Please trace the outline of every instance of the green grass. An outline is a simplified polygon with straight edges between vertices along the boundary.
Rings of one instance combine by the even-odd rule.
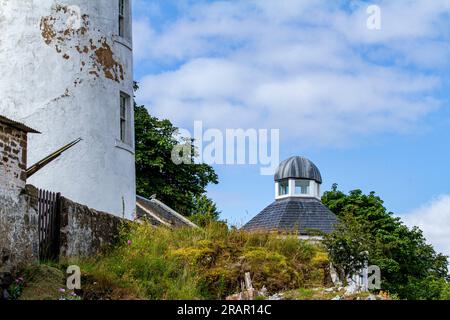
[[[37,263],[29,266],[23,271],[24,287],[19,299],[20,300],[58,300],[61,296],[59,289],[65,287],[65,275],[61,270],[52,266],[44,264],[38,265]]]
[[[308,300],[312,298],[314,294],[314,291],[311,289],[301,288],[297,290],[299,296],[299,300]]]
[[[88,260],[69,262],[80,266],[83,274],[83,294],[86,299],[222,299],[229,295],[238,292],[245,273],[250,271],[255,289],[266,287],[270,293],[317,285],[321,287],[324,277],[324,268],[329,263],[320,247],[300,240],[294,236],[281,237],[266,233],[248,233],[229,228],[221,223],[214,223],[203,229],[188,228],[173,230],[162,228],[155,228],[147,224],[130,224],[125,227],[121,235],[119,245],[103,256]]]
[[[250,272],[254,287],[258,289],[265,287],[269,294],[293,290],[298,298],[307,299],[312,297],[311,287],[321,287],[324,281],[326,269],[329,263],[326,254],[320,246],[301,241],[295,236],[282,236],[266,233],[248,233],[228,228],[224,223],[213,223],[202,229],[187,228],[174,230],[163,228],[155,228],[148,224],[129,223],[123,226],[118,244],[105,253],[90,259],[65,261],[58,264],[52,263],[37,265],[31,265],[23,271],[24,285],[16,288],[21,300],[53,300],[61,298],[60,288],[65,287],[66,276],[65,271],[69,265],[79,265],[82,273],[82,290],[75,292],[85,300],[180,299],[221,299],[240,291],[240,286],[246,272]],[[64,298],[74,299],[68,292]]]

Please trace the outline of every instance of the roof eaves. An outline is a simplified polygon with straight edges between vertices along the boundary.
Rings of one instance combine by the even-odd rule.
[[[27,133],[31,133],[40,134],[40,132],[34,129],[29,127],[22,123],[21,123],[0,115],[0,123],[3,123],[13,127],[17,129]]]
[[[148,202],[160,208],[184,223],[189,226],[196,228],[200,228],[199,227],[188,219],[177,212],[162,202],[158,200],[155,198],[148,199],[141,196],[137,195],[137,200],[140,200],[144,202]]]
[[[176,217],[180,220],[184,222],[188,225],[195,228],[199,228],[199,227],[188,219],[177,212],[162,202],[155,198],[151,198],[150,201],[158,205]]]
[[[149,210],[138,202],[135,204],[146,213],[156,220],[162,224],[166,226],[171,227],[171,225],[165,221],[161,219],[161,218],[154,214]]]

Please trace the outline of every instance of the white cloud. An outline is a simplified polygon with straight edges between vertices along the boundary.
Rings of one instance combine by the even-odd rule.
[[[156,116],[168,117],[181,126],[191,126],[194,120],[203,120],[208,127],[249,127],[282,128],[282,136],[315,144],[344,144],[352,138],[384,132],[408,132],[440,104],[434,93],[442,84],[437,71],[447,65],[450,57],[450,48],[447,43],[445,15],[450,13],[449,1],[381,1],[382,17],[382,31],[369,31],[366,27],[366,4],[358,2],[350,9],[344,9],[329,1],[293,0],[256,0],[252,1],[235,1],[193,2],[174,18],[168,19],[163,26],[154,26],[151,14],[145,18],[139,17],[135,24],[135,54],[138,62],[163,66],[164,72],[148,74],[140,79],[141,89],[138,95],[139,101],[148,105]]]
[[[402,220],[410,227],[417,226],[423,231],[426,238],[435,248],[438,252],[442,252],[446,255],[450,256],[450,195],[442,195],[429,203],[402,216]]]
[[[142,20],[137,20],[133,22],[133,31],[135,35],[133,41],[133,47],[134,57],[139,61],[147,59],[147,48],[148,44],[154,36],[154,32],[151,27],[147,19],[140,19]]]

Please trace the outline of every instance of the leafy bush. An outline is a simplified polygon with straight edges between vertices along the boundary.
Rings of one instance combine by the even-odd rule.
[[[443,291],[446,285],[446,281],[441,278],[437,278],[433,276],[429,276],[423,279],[410,278],[408,282],[401,289],[402,294],[408,296],[410,300],[436,300],[441,299]]]

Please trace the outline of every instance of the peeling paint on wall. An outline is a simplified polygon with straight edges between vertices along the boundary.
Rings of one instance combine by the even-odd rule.
[[[96,59],[99,64],[103,67],[103,71],[106,78],[119,82],[124,79],[124,73],[123,66],[114,59],[114,55],[112,50],[110,46],[104,38],[101,43],[103,45],[95,51]]]
[[[66,88],[65,92],[59,96],[51,100],[50,103],[55,102],[61,99],[65,98],[70,97],[70,92],[68,88]]]
[[[87,69],[87,74],[97,78],[102,74],[106,78],[115,81],[119,83],[124,80],[124,67],[116,58],[107,38],[101,35],[101,30],[90,30],[89,15],[82,15],[79,28],[75,29],[70,25],[67,24],[71,14],[67,6],[57,5],[52,10],[52,14],[41,18],[40,26],[42,38],[47,45],[54,47],[57,53],[61,54],[63,59],[67,60],[74,59],[75,55],[80,61],[80,73]],[[75,86],[81,82],[74,81]]]

